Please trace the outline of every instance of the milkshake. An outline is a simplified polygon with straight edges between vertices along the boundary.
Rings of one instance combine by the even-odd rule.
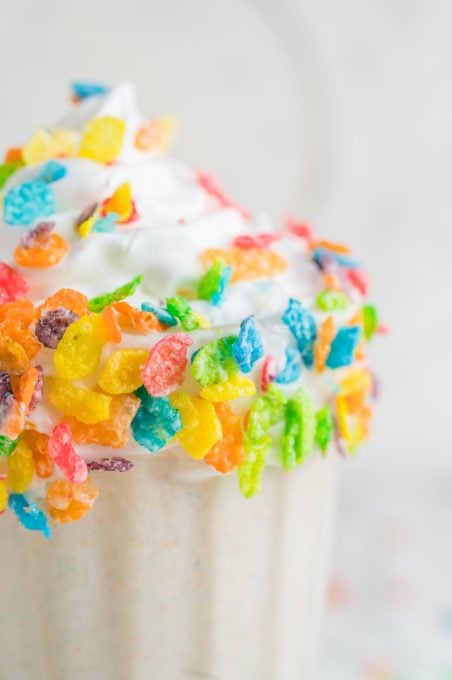
[[[289,217],[280,228],[236,205],[209,174],[192,171],[165,151],[176,125],[170,117],[147,119],[137,110],[134,88],[127,83],[111,89],[78,82],[72,111],[54,126],[35,132],[22,147],[9,149],[0,171],[4,215],[0,229],[0,486],[3,604],[0,616],[0,676],[60,680],[212,678],[222,680],[315,678],[315,656],[333,513],[337,454],[348,456],[368,434],[373,384],[366,360],[366,343],[379,328],[376,309],[366,302],[367,277],[346,246],[317,237],[309,226]]]

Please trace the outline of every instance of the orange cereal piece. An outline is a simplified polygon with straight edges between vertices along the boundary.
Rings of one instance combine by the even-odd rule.
[[[14,387],[14,394],[18,402],[20,402],[25,408],[26,415],[28,415],[31,403],[36,390],[37,385],[41,379],[41,373],[35,366],[29,366],[26,370],[24,374],[19,377]]]
[[[26,419],[24,406],[16,400],[14,400],[8,413],[7,421],[2,425],[1,434],[13,440],[17,438],[22,432],[24,428]]]
[[[107,327],[110,341],[114,343],[120,343],[122,339],[121,327],[120,327],[117,314],[112,306],[108,306],[103,309],[102,314]]]
[[[58,479],[50,483],[47,489],[46,498],[46,506],[49,513],[53,520],[59,523],[67,523],[79,520],[82,517],[91,509],[97,497],[99,492],[97,487],[89,477],[83,482],[78,484],[72,483],[64,479]]]
[[[222,439],[216,443],[204,458],[205,462],[214,467],[220,472],[227,473],[242,463],[244,459],[243,434],[239,418],[227,402],[214,403],[216,414],[221,424],[223,435]]]
[[[4,162],[7,163],[23,162],[22,151],[22,147],[10,147],[6,152],[4,158]]]
[[[332,274],[324,274],[322,278],[323,278],[324,287],[330,290],[332,290],[338,292],[342,292],[342,288],[340,282],[337,277]]]
[[[337,243],[326,240],[314,240],[309,243],[309,249],[312,250],[319,248],[330,250],[330,251],[342,254],[348,254],[351,252],[349,247],[344,244]]]
[[[48,455],[48,446],[49,436],[36,430],[30,429],[26,429],[22,434],[22,438],[31,450],[33,457],[35,467],[35,471],[38,476],[43,479],[48,478],[54,473],[55,464],[53,459]]]
[[[88,311],[88,298],[83,294],[74,290],[66,288],[62,288],[46,299],[37,309],[37,311],[40,316],[46,311],[63,307],[71,311],[79,317],[84,316]]]
[[[24,372],[28,365],[29,359],[25,350],[19,343],[2,333],[0,333],[0,369],[13,374],[20,374]]]
[[[128,443],[129,437],[129,427],[140,405],[140,400],[135,396],[128,394],[112,396],[110,411],[110,419],[94,424],[86,424],[82,423],[75,418],[64,418],[69,425],[76,444],[90,444],[92,443],[119,449],[123,447]]]
[[[8,302],[0,305],[0,322],[7,320],[15,321],[13,322],[23,328],[27,327],[37,318],[37,313],[31,301],[25,300],[17,300],[13,302]]]
[[[159,148],[165,150],[168,146],[177,129],[177,122],[172,116],[166,116],[159,119],[153,119],[142,125],[136,134],[134,142],[136,148],[142,151],[147,151],[155,148]]]
[[[287,261],[282,257],[273,251],[259,248],[251,248],[247,249],[237,248],[231,248],[227,249],[209,249],[203,252],[201,256],[202,262],[206,268],[210,267],[216,260],[220,260],[233,269],[231,279],[231,283],[235,283],[242,280],[247,280],[265,277],[271,277],[281,273],[287,268]]]
[[[332,341],[333,341],[335,333],[335,327],[333,317],[329,316],[320,326],[318,330],[318,334],[314,346],[315,367],[318,372],[322,372],[325,368],[327,358],[330,351]]]
[[[29,328],[22,328],[15,322],[8,319],[8,320],[0,324],[0,332],[7,336],[22,346],[27,355],[30,360],[35,356],[42,347],[41,343],[37,339],[34,333]]]
[[[124,301],[113,303],[112,307],[118,312],[119,316],[118,321],[121,328],[128,331],[134,331],[140,334],[147,334],[153,331],[161,332],[162,331],[167,330],[167,325],[161,324],[153,313],[139,310]]]
[[[55,266],[63,260],[68,251],[68,244],[64,238],[58,234],[54,233],[50,235],[48,242],[45,246],[25,247],[19,245],[14,252],[14,258],[16,263],[22,267],[39,268],[47,268]]]

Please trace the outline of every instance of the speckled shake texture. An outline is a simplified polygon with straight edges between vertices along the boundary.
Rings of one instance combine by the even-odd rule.
[[[238,493],[236,475],[198,478],[180,472],[181,451],[158,457],[137,457],[130,473],[92,473],[102,492],[90,515],[71,527],[55,526],[53,541],[19,529],[12,513],[2,519],[0,574],[2,593],[0,612],[0,678],[16,680],[208,680],[311,680],[313,676],[334,502],[335,460],[314,458],[290,475],[278,468],[267,468],[261,494],[247,501]]]

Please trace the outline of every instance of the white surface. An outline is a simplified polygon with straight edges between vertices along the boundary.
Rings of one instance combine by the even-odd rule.
[[[388,658],[396,675],[436,678],[452,658],[451,633],[444,641],[421,597],[403,637],[387,623],[397,619],[378,593],[384,582],[384,570],[394,567],[393,556],[379,555],[386,566],[365,556],[378,545],[378,527],[382,521],[397,522],[402,510],[412,530],[413,544],[400,564],[401,577],[415,580],[428,601],[435,600],[438,608],[452,607],[449,579],[451,558],[443,533],[452,498],[450,387],[452,325],[450,318],[450,264],[452,238],[449,190],[452,139],[450,79],[452,5],[445,0],[384,0],[374,3],[351,0],[230,2],[131,0],[126,3],[4,1],[0,29],[0,75],[2,86],[0,146],[21,142],[31,129],[60,109],[66,81],[75,76],[114,81],[133,76],[142,95],[143,108],[155,113],[176,112],[183,123],[177,153],[186,161],[221,176],[229,192],[251,208],[265,208],[274,218],[288,210],[311,219],[321,233],[350,242],[374,276],[373,294],[393,332],[389,339],[379,341],[373,352],[384,386],[372,440],[353,469],[345,470],[335,569],[359,580],[355,603],[342,621],[333,616],[328,621],[321,679],[373,677],[360,656]],[[427,557],[442,548],[437,563]],[[425,517],[431,517],[431,526],[425,528]]]

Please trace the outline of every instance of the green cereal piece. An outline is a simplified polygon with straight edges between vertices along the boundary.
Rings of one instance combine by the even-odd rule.
[[[196,352],[193,359],[191,367],[191,372],[195,380],[203,387],[214,385],[222,382],[226,380],[233,374],[238,372],[238,368],[234,358],[232,349],[237,339],[237,335],[225,337],[208,343]]]
[[[327,450],[333,434],[334,428],[334,424],[331,406],[326,405],[316,413],[315,443],[324,455]]]
[[[199,326],[199,321],[194,317],[190,306],[187,300],[182,296],[175,296],[166,299],[166,309],[174,318],[178,319],[184,331],[195,331]]]
[[[363,328],[364,336],[366,340],[370,340],[376,331],[378,327],[379,320],[378,315],[378,311],[374,305],[367,304],[363,305],[361,309],[363,318]]]
[[[0,456],[9,456],[15,449],[18,443],[19,439],[13,440],[3,435],[0,435]]]
[[[300,390],[287,402],[285,410],[285,425],[282,443],[282,460],[283,466],[287,469],[291,469],[302,463],[309,455],[313,450],[316,422],[315,415],[310,397],[304,391]]]
[[[23,166],[23,162],[19,161],[14,161],[12,162],[8,162],[0,165],[0,190],[5,185],[10,176],[11,176],[18,170]]]
[[[257,441],[251,441],[249,437],[245,434],[244,440],[245,460],[238,468],[239,487],[241,492],[246,498],[250,498],[260,491],[262,474],[266,464],[267,456],[271,443],[271,437],[265,436],[261,439]]]
[[[227,266],[220,260],[215,260],[203,277],[199,281],[197,293],[199,299],[211,301],[215,305],[219,305],[221,302],[232,273],[232,268]]]
[[[96,313],[100,312],[106,307],[114,302],[118,302],[134,294],[139,285],[143,279],[143,275],[139,275],[130,281],[109,293],[104,293],[91,299],[88,303],[88,309],[92,312]]]
[[[348,298],[344,293],[328,289],[325,289],[318,294],[316,298],[316,306],[323,311],[329,312],[332,311],[342,311],[348,308]]]

